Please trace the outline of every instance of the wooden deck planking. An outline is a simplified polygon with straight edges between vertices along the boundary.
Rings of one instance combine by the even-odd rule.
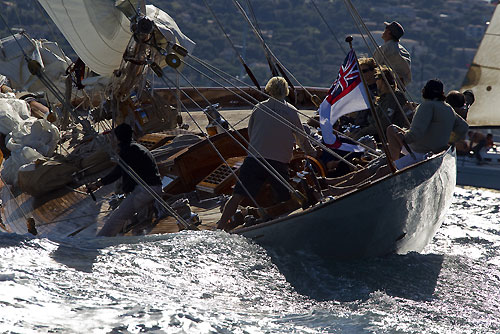
[[[88,195],[81,194],[65,189],[61,189],[39,199],[35,199],[27,194],[12,195],[9,190],[9,186],[5,185],[0,180],[0,189],[2,201],[2,221],[6,231],[22,234],[27,233],[26,218],[33,216],[39,235],[49,235],[53,233],[69,234],[82,226],[96,223],[100,227],[106,214],[100,211],[108,209],[107,203],[95,204]],[[201,222],[200,229],[213,229],[220,216],[219,207],[208,209],[192,206],[193,212],[199,215]],[[222,109],[221,113],[231,124],[238,123],[237,129],[247,127],[251,110],[247,109],[228,110]],[[172,233],[180,231],[173,217],[163,220],[152,229],[150,233]],[[190,113],[203,129],[208,123],[206,116],[200,112]],[[162,140],[166,134],[153,134],[146,138],[149,145],[154,145],[154,141]],[[184,117],[185,123],[190,124],[190,130],[194,131],[198,129],[194,122],[188,117]],[[304,110],[305,115],[311,116],[316,112],[313,110]],[[105,195],[111,194],[111,186],[105,193]],[[301,120],[305,121],[306,117],[300,116]],[[85,178],[90,180],[96,176]],[[78,225],[74,220],[78,220]]]

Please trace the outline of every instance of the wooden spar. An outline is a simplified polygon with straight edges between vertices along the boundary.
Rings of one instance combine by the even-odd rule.
[[[389,166],[391,171],[393,174],[396,172],[396,168],[391,158],[387,144],[384,132],[382,128],[381,122],[376,112],[375,107],[373,101],[371,97],[369,97],[370,110],[376,122],[378,132],[382,143],[383,149],[386,155],[387,162]],[[359,72],[363,85],[366,92],[369,92],[367,84],[362,74]],[[352,51],[352,43],[353,39],[352,36],[348,36],[345,40],[348,42]],[[359,70],[359,62],[356,56],[355,59],[358,68]]]
[[[297,102],[297,88],[293,84],[289,78],[289,75],[308,95],[310,100],[317,109],[321,103],[321,99],[316,95],[308,91],[279,60],[273,53],[265,42],[258,26],[258,22],[257,21],[251,5],[250,0],[247,0],[247,3],[257,26],[257,28],[253,25],[243,9],[241,7],[237,0],[233,0],[233,2],[240,12],[244,17],[258,38],[260,40],[265,51],[265,54],[269,64],[271,70],[274,76],[278,75],[276,72],[276,66],[280,72],[289,85],[292,96],[290,98]]]
[[[290,99],[293,100],[293,105],[296,105],[297,101],[296,100],[295,88],[293,84],[285,72],[277,62],[273,54],[271,53],[269,48],[263,37],[261,32],[258,31],[254,24],[250,20],[241,6],[237,0],[233,0],[233,2],[242,15],[250,26],[251,26],[252,30],[260,42],[263,48],[270,67],[271,73],[272,71],[273,76],[277,76],[279,72],[282,76],[287,82],[289,86],[290,90]],[[276,69],[277,67],[278,71]]]

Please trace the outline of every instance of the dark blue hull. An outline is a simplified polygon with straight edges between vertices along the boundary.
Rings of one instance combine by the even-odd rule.
[[[404,254],[410,251],[421,251],[430,241],[444,219],[446,211],[451,203],[456,180],[456,161],[455,152],[451,149],[446,152],[382,179],[340,198],[322,204],[302,212],[255,226],[239,230],[237,233],[252,239],[263,246],[288,250],[299,250],[312,251],[320,255],[337,259],[354,259],[381,256],[392,253]]]

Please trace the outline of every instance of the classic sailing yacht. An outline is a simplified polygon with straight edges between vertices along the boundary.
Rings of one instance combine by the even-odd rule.
[[[467,74],[461,90],[471,89],[475,96],[475,102],[470,108],[467,117],[467,121],[471,127],[491,129],[487,132],[494,133],[494,138],[499,134],[494,129],[500,127],[500,114],[498,110],[500,102],[500,63],[496,56],[500,50],[500,10],[498,6],[494,12],[487,29]],[[500,153],[495,148],[482,152],[483,160],[480,165],[474,157],[464,156],[459,156],[457,162],[457,184],[496,189],[500,189]]]
[[[181,63],[188,71],[192,66],[183,60],[189,59],[210,69],[214,69],[189,53],[190,42],[170,20],[157,19],[158,10],[143,5],[129,6],[130,1],[117,1],[115,7],[111,1],[39,0],[84,62],[96,73],[113,75],[112,83],[100,93],[107,98],[98,106],[114,120],[130,118],[145,135],[138,139],[153,152],[163,177],[165,196],[158,198],[152,219],[144,221],[141,214],[124,230],[124,234],[174,233],[186,229],[200,230],[213,228],[220,215],[219,207],[237,180],[237,171],[248,151],[248,136],[245,129],[217,127],[217,134],[210,136],[203,132],[187,134],[180,121],[173,129],[148,127],[154,114],[160,120],[175,113],[175,109],[162,102],[162,91],[149,90],[142,74],[149,69],[171,86],[178,88],[161,68],[168,65],[178,74]],[[456,176],[455,154],[451,148],[405,169],[371,178],[335,196],[329,196],[315,177],[322,169],[310,167],[313,160],[298,152],[292,164],[292,177],[288,186],[298,200],[294,206],[268,220],[258,213],[267,208],[265,194],[257,199],[256,208],[245,208],[244,219],[229,232],[245,236],[266,247],[309,250],[328,257],[347,259],[360,258],[422,250],[442,223],[446,210],[451,203]],[[71,158],[73,164],[80,157],[79,166],[69,174],[71,181],[52,191],[33,195],[14,185],[0,183],[0,195],[3,203],[1,229],[8,232],[34,234],[44,237],[93,237],[103,221],[119,200],[111,186],[104,187],[90,197],[85,191],[85,184],[100,177],[109,167],[107,144],[108,134],[99,127],[109,124],[105,117],[101,122],[96,118],[86,119],[72,107],[73,119],[80,122],[80,127],[91,125],[91,137],[77,138],[78,145],[64,144],[70,153],[57,163],[62,165]],[[183,89],[179,89],[180,98],[174,99],[186,113],[190,112],[182,102],[186,99],[205,112],[211,122],[220,125],[220,114],[195,86],[190,90],[200,96],[197,101]],[[223,87],[241,100],[254,105],[260,100],[247,92],[257,90],[252,88]],[[49,163],[33,163],[33,170],[52,170]],[[329,150],[311,135],[305,134],[313,143]],[[260,99],[267,97],[265,93],[256,91]],[[78,24],[93,26],[91,32]],[[146,109],[147,118],[141,117]],[[148,187],[138,179],[139,185]],[[69,102],[61,101],[68,108]]]

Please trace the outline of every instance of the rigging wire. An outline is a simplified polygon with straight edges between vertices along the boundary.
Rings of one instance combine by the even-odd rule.
[[[275,173],[281,183],[289,189],[289,191],[293,192],[297,191],[292,187],[291,187],[285,179],[281,177],[281,175],[269,164],[268,164],[266,160],[265,164],[267,165],[267,169],[270,174]],[[248,146],[248,147],[252,148],[254,152],[256,152],[259,156],[258,158],[265,160],[251,145],[249,141],[248,141],[237,132],[239,136],[243,139]],[[289,127],[294,126],[289,121],[283,118],[282,122],[283,123],[289,122],[288,123],[292,125],[286,125]],[[269,110],[268,114],[270,114],[274,116],[271,109],[267,107],[267,108],[263,106],[262,105],[263,109],[267,109]],[[248,149],[244,149],[248,152],[247,153],[255,157],[253,152],[252,152]],[[237,130],[233,127],[235,126],[230,125],[232,129],[236,131]],[[201,96],[201,92],[200,92],[193,86],[197,91]],[[275,119],[277,119],[276,116]],[[285,122],[283,122],[284,119]]]
[[[295,88],[293,84],[289,78],[288,78],[287,74],[280,65],[276,58],[273,54],[273,57],[268,57],[275,62],[273,62],[274,68],[277,68],[279,72],[282,76],[287,82],[289,86],[290,90],[290,94],[289,98],[294,101],[293,105],[297,103],[297,96],[295,92]],[[268,46],[264,39],[264,36],[259,26],[257,18],[254,11],[250,0],[246,0],[248,7],[253,19],[254,23],[256,27],[256,31],[266,46]],[[239,10],[244,12],[244,11],[240,4],[238,7]],[[266,55],[268,54],[268,50],[265,49]],[[238,2],[235,0],[236,4]],[[276,73],[275,77],[278,74]],[[266,48],[269,49],[269,47]],[[274,76],[274,71],[273,74]]]
[[[264,168],[284,186],[293,194],[300,198],[303,196],[297,195],[296,190],[257,152],[258,153],[260,159],[256,159],[259,164]],[[254,154],[250,151],[228,131],[224,129],[227,135],[237,143],[242,149],[255,158]],[[213,148],[239,182],[239,178],[225,160],[213,143],[209,139],[209,141]],[[252,147],[245,137],[231,125],[229,125],[232,129],[248,147]],[[180,73],[180,74],[197,92],[207,103],[209,103],[203,95],[191,83],[184,75]],[[250,198],[256,205],[259,210],[262,210],[255,199],[251,195],[247,189],[243,186],[244,190]],[[194,101],[190,96],[184,92],[182,93],[192,101],[197,107],[201,109],[201,106]],[[208,113],[205,114],[211,119],[212,122],[216,120]],[[199,126],[186,108],[186,110],[190,116],[193,121]]]
[[[285,80],[286,80],[289,86],[290,91],[289,98],[292,102],[292,104],[297,104],[297,96],[295,92],[295,88],[293,83],[288,77],[286,73],[277,61],[276,57],[271,53],[269,48],[267,44],[264,39],[262,32],[258,26],[257,20],[251,4],[249,0],[247,2],[249,8],[253,16],[256,25],[252,24],[250,19],[241,5],[237,0],[233,0],[233,4],[234,4],[250,26],[251,26],[254,33],[256,35],[262,46],[267,59],[273,76],[278,76],[278,71]]]
[[[256,30],[253,32],[257,34],[257,35],[264,43],[265,44],[262,32],[259,27],[258,24],[255,14],[253,10],[253,6],[251,5],[250,0],[247,0],[246,2],[249,10],[254,20],[256,26]],[[265,47],[264,49],[264,53],[272,74],[273,76],[277,76],[278,72],[274,63],[272,59],[266,49]],[[239,10],[244,12],[243,8],[240,9],[241,5],[240,4],[236,5],[237,1],[232,0],[235,5]]]
[[[364,36],[365,34],[362,32],[361,27],[364,29],[372,44],[378,49],[378,45],[370,31],[369,31],[359,13],[350,0],[344,0],[345,5],[349,12],[358,30],[364,41],[366,46],[373,57],[374,56],[374,52],[370,47]],[[383,80],[388,87],[391,87],[390,91],[392,96],[394,100],[398,106],[398,109],[402,115],[405,122],[410,127],[410,123],[407,116],[402,107],[386,77],[382,75]],[[384,62],[392,68],[392,66],[383,52],[380,52],[384,59]],[[397,83],[403,87],[404,87],[398,75],[395,73],[394,74]],[[409,96],[410,101],[413,101],[412,97],[406,89],[405,93]],[[378,68],[381,69],[381,65],[377,64]]]
[[[51,22],[47,19],[47,15],[44,12],[43,8],[39,2],[40,1],[34,0],[32,0],[36,3],[36,7],[42,18],[43,16],[46,26],[48,27],[53,40],[55,42],[58,40],[52,26]],[[62,55],[65,55],[64,51],[59,43],[56,43]],[[66,58],[62,59],[67,63],[68,66],[72,65],[68,62]]]
[[[234,178],[239,181],[243,188],[245,192],[261,213],[265,216],[265,211],[260,206],[254,197],[250,193],[245,185],[240,181],[239,177],[225,159],[207,134],[202,130],[199,124],[188,110],[184,104],[180,99],[179,102],[185,110],[185,111],[203,135],[204,137],[209,143],[221,160],[225,165],[231,173]],[[184,92],[182,93],[187,97],[199,108],[203,110],[189,95]],[[235,142],[239,143],[228,131],[227,133]],[[213,119],[207,112],[206,115]],[[180,89],[176,84],[176,89]],[[173,83],[169,78],[168,80]]]
[[[233,0],[233,2],[252,29],[257,36],[262,45],[266,52],[270,55],[277,65],[282,68],[283,72],[281,72],[284,77],[290,85],[291,81],[287,78],[287,74],[303,89],[306,94],[308,94],[314,104],[319,108],[319,98],[308,91],[293,75],[279,60],[274,54],[258,32],[254,24],[250,20],[248,16],[240,5],[237,0]]]
[[[297,128],[286,120],[279,115],[275,115],[269,108],[268,112],[273,118],[281,117],[278,121],[285,124],[288,122],[288,126],[293,130],[298,132],[305,137],[314,142],[323,149],[329,153],[342,160],[355,169],[355,166],[351,166],[351,164],[329,148],[315,138],[308,134],[302,129]],[[225,89],[229,92],[238,96],[242,100],[253,106],[254,104],[259,102],[258,100],[238,87],[233,85],[233,88],[239,91],[254,102],[251,102],[232,91],[222,84],[201,71],[186,63],[186,65]],[[251,89],[254,89],[240,80],[223,71],[192,55],[188,56],[209,70],[228,84],[232,85],[231,81],[223,77],[215,71],[219,71],[225,75],[237,81]],[[376,151],[358,141],[351,139],[357,144],[364,147],[369,151],[377,155],[380,155]],[[297,111],[299,114],[310,119],[312,118],[298,110]],[[271,97],[264,92],[260,92],[269,98]],[[335,130],[337,134],[346,136]]]
[[[223,33],[228,41],[235,52],[240,62],[249,76],[252,81],[259,91],[261,88],[256,78],[253,73],[250,69],[241,55],[225,30],[222,24],[206,0],[203,0],[206,6],[209,10]]]
[[[286,119],[282,116],[275,113],[269,107],[263,106],[262,110],[269,116],[286,126],[293,131],[298,133],[304,137],[314,142],[327,151],[331,154],[343,161],[353,168],[357,169],[357,167],[352,164],[327,147],[315,138],[308,134],[302,129],[297,128],[293,123]],[[190,65],[185,64],[191,68],[211,80],[217,84],[222,86],[223,85]],[[247,93],[242,91],[243,94],[254,101],[254,103],[258,103],[259,101]],[[238,97],[246,102],[251,103],[250,101],[238,95]],[[220,77],[227,82],[230,80],[225,79]],[[270,98],[267,94],[266,96]],[[218,74],[214,72],[216,75]]]
[[[320,10],[316,4],[314,0],[310,0],[312,4],[318,13],[324,23],[327,27],[331,34],[334,38],[337,43],[345,55],[347,52],[343,45],[339,40],[333,30],[330,26]]]

